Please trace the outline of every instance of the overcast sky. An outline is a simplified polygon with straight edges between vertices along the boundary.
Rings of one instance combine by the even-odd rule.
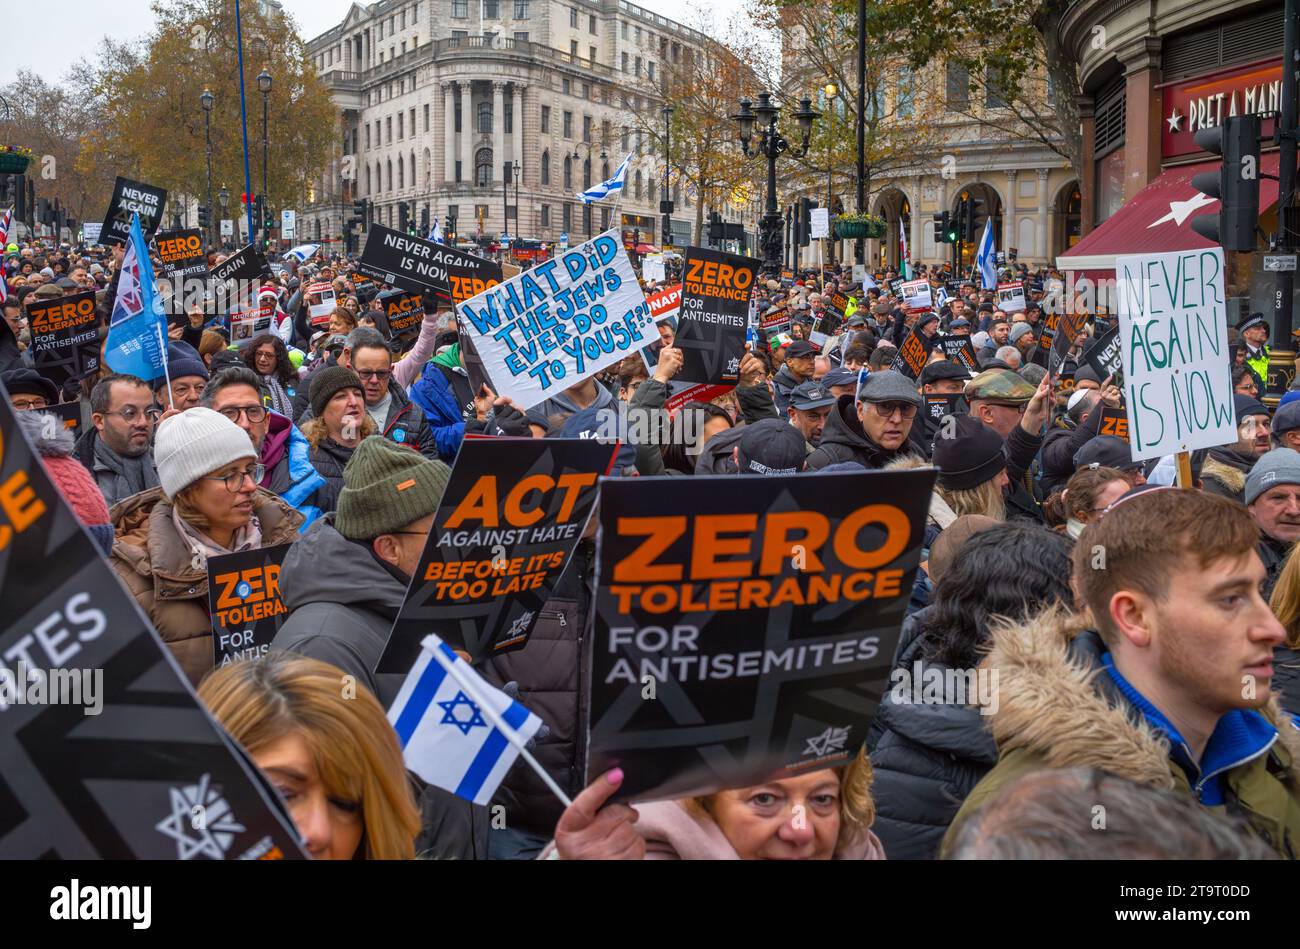
[[[9,83],[18,69],[29,68],[49,81],[60,80],[71,64],[94,50],[105,35],[122,41],[148,34],[154,24],[148,0],[54,0],[53,4],[27,3],[11,5],[5,14],[5,55],[0,58],[0,86]],[[341,22],[352,4],[351,0],[283,0],[284,6],[294,17],[304,38],[310,39]],[[661,15],[692,25],[695,21],[694,11],[706,6],[701,0],[641,0],[641,5]],[[719,22],[743,7],[743,0],[709,0],[707,7]]]

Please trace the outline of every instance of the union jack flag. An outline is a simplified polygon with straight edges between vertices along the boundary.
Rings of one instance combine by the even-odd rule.
[[[8,245],[8,236],[12,222],[13,208],[11,207],[0,219],[0,253]],[[7,279],[4,274],[2,265],[0,268],[0,303],[4,302],[8,296]]]

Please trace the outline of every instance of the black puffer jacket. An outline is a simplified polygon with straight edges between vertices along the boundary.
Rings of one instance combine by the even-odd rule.
[[[572,560],[546,602],[525,648],[484,661],[480,670],[489,683],[505,690],[542,719],[549,731],[537,739],[533,755],[562,789],[573,798],[582,790],[585,769],[583,736],[579,733],[586,714],[584,639],[594,571],[594,541],[579,541]],[[511,767],[493,799],[493,805],[504,805],[507,827],[549,840],[564,808],[522,758]]]
[[[998,754],[992,735],[985,727],[986,718],[973,706],[950,704],[915,704],[894,699],[893,689],[887,689],[868,737],[869,756],[875,775],[872,791],[878,814],[872,829],[883,843],[888,859],[935,859],[948,826],[968,794],[997,761]],[[922,659],[923,627],[934,608],[928,607],[905,619],[894,669],[907,671],[907,680],[896,674],[890,679],[902,698],[909,698],[913,687],[924,688],[926,670],[942,675],[948,667]],[[918,671],[922,674],[921,682],[915,682]]]
[[[344,486],[343,472],[355,449],[342,446],[327,436],[315,447],[310,450],[309,459],[312,465],[325,480],[326,484],[320,489],[317,495],[322,513],[332,513],[336,508],[339,496]]]
[[[846,462],[855,462],[870,470],[882,469],[892,461],[913,453],[911,443],[905,439],[901,448],[891,452],[874,443],[866,434],[857,416],[853,395],[846,395],[840,397],[835,408],[827,418],[819,447],[808,455],[806,468],[811,471],[819,470],[833,463]]]

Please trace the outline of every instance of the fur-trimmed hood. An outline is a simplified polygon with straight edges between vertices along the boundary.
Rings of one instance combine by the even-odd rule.
[[[997,671],[998,704],[988,720],[1001,757],[1021,748],[1039,758],[1050,768],[1094,767],[1149,787],[1171,789],[1176,786],[1167,738],[1122,699],[1100,662],[1100,642],[1095,633],[1083,635],[1090,627],[1088,618],[1054,608],[1020,623],[1003,623],[992,630],[991,650],[981,667]],[[1290,785],[1300,789],[1300,736],[1273,695],[1260,711],[1278,731],[1278,743],[1290,758]]]
[[[1237,495],[1243,495],[1248,472],[1223,462],[1210,455],[1206,457],[1202,469],[1202,479],[1213,478],[1221,482],[1228,490]]]

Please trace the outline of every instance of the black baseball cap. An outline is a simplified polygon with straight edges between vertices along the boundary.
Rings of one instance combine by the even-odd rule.
[[[918,385],[927,385],[942,380],[956,380],[966,383],[971,377],[969,371],[954,361],[948,360],[943,360],[930,363],[923,368],[918,381]]]
[[[1123,471],[1129,471],[1142,468],[1145,462],[1132,460],[1129,443],[1115,436],[1104,435],[1092,438],[1079,449],[1073,458],[1076,471],[1093,466],[1114,468]]]
[[[786,420],[769,418],[745,426],[737,446],[739,474],[785,475],[804,471],[807,453],[804,436]]]
[[[791,390],[790,405],[797,410],[808,411],[830,406],[837,402],[837,398],[822,384],[810,381],[801,384]]]
[[[796,358],[816,355],[819,351],[817,347],[811,342],[804,340],[795,340],[786,347],[785,358]]]

